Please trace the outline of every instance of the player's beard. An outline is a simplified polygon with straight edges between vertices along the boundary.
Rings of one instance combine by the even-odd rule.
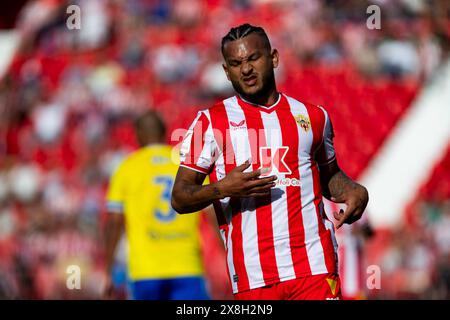
[[[261,88],[255,92],[249,94],[244,91],[239,81],[231,81],[233,87],[236,92],[244,99],[248,101],[253,103],[258,104],[262,101],[267,101],[268,96],[275,87],[275,80],[274,69],[270,69],[267,73],[263,75],[262,80],[261,79],[262,84]]]

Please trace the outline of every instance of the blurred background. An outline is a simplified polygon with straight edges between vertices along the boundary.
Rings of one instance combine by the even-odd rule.
[[[104,196],[109,177],[121,159],[137,147],[131,121],[133,116],[149,108],[161,113],[170,131],[189,126],[198,111],[233,93],[221,67],[220,40],[232,26],[247,22],[264,27],[281,57],[281,65],[276,71],[279,90],[301,100],[325,106],[333,120],[338,161],[344,171],[367,186],[371,197],[365,220],[372,228],[371,236],[352,242],[358,253],[361,299],[450,299],[450,3],[446,0],[375,0],[371,1],[323,0],[32,0],[2,1],[0,18],[0,299],[99,299],[105,278],[101,239],[106,213]],[[214,299],[230,298],[222,247],[213,245],[214,231],[205,222],[202,226],[209,291]],[[66,289],[67,265],[79,265],[82,272],[82,290]],[[123,247],[118,254],[114,280],[125,299],[126,279]],[[380,266],[381,288],[366,287],[366,267],[371,265]],[[73,3],[81,9],[81,28],[70,30],[66,24],[72,13],[65,11]],[[369,29],[367,8],[372,4],[379,6],[381,14],[380,29]],[[342,240],[352,229],[345,225],[339,236]],[[339,243],[346,250],[346,239]]]

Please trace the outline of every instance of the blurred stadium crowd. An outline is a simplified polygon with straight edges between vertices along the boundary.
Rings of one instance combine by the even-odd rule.
[[[74,1],[43,0],[26,2],[14,25],[22,37],[20,48],[0,86],[0,298],[50,299],[59,298],[101,298],[100,283],[104,280],[102,251],[99,242],[105,214],[104,193],[110,175],[122,158],[136,147],[131,124],[134,115],[148,108],[158,110],[166,121],[170,132],[176,128],[186,128],[198,110],[233,92],[221,68],[220,39],[231,26],[245,22],[263,26],[281,55],[281,67],[276,71],[280,89],[294,97],[325,106],[331,114],[336,134],[335,144],[343,169],[355,178],[359,176],[384,140],[423,86],[448,57],[450,40],[449,1],[401,0],[355,1],[295,0],[169,0],[84,0]],[[368,291],[368,298],[450,298],[450,150],[405,215],[405,224],[393,231],[379,229],[367,245],[367,263],[380,265],[382,272],[382,290]],[[66,289],[66,267],[71,264],[80,265],[83,274],[82,291]],[[381,30],[368,30],[366,9],[371,4],[379,5],[382,13]],[[68,30],[66,7],[75,3],[81,7],[81,30]],[[211,284],[213,298],[227,298],[221,283]],[[211,256],[207,261],[224,261],[219,250],[205,249]],[[117,283],[124,283],[118,272]]]

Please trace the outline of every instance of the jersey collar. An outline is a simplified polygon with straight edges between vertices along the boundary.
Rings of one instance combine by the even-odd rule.
[[[242,107],[249,108],[253,110],[262,111],[269,113],[270,113],[278,108],[275,108],[282,103],[279,102],[281,102],[283,94],[282,93],[278,93],[278,97],[277,101],[273,104],[269,106],[262,105],[253,103],[246,100],[239,95],[237,95],[237,99],[240,106]]]

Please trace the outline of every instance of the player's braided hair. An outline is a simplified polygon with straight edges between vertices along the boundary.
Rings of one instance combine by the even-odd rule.
[[[240,39],[241,39],[253,33],[255,33],[261,36],[264,40],[265,41],[269,51],[271,47],[269,39],[265,31],[262,27],[256,26],[251,25],[247,23],[246,23],[239,26],[230,29],[230,30],[222,39],[221,46],[222,54],[224,51],[224,47],[226,43]]]

